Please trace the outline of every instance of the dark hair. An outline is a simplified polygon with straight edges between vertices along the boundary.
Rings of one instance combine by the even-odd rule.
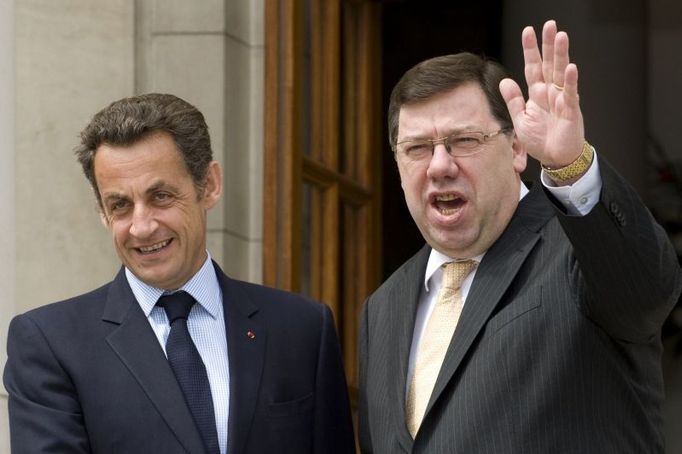
[[[437,57],[426,60],[419,63],[406,72],[392,90],[388,111],[388,121],[389,141],[391,148],[395,150],[397,140],[400,109],[403,105],[426,100],[436,95],[450,90],[469,82],[475,82],[481,87],[488,101],[493,115],[500,123],[501,128],[513,128],[512,122],[505,102],[501,95],[499,88],[500,81],[509,75],[507,71],[497,62],[469,53],[464,52],[456,54]]]
[[[115,146],[129,146],[159,132],[171,134],[196,187],[201,188],[204,182],[209,164],[212,160],[212,152],[208,130],[204,117],[197,108],[174,95],[152,93],[122,99],[114,102],[93,116],[91,122],[80,132],[81,144],[74,150],[85,175],[93,187],[97,200],[101,208],[101,201],[94,170],[94,161],[97,148],[103,144]]]

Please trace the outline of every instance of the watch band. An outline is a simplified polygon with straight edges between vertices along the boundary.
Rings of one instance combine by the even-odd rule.
[[[586,140],[583,145],[582,152],[573,162],[563,167],[557,168],[551,168],[541,164],[543,171],[553,180],[559,183],[563,183],[582,175],[590,166],[594,157],[594,152],[592,147]]]

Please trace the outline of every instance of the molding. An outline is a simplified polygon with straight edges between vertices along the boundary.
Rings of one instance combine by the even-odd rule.
[[[0,218],[0,273],[3,277],[0,281],[0,369],[4,369],[6,358],[5,348],[7,328],[9,321],[16,313],[15,291],[16,242],[15,205],[15,94],[15,0],[0,0],[0,97],[1,101],[0,106],[0,209],[3,214]],[[0,396],[8,396],[4,388],[0,383]]]

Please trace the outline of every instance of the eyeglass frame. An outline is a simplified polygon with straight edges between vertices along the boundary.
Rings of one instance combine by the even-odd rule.
[[[404,140],[396,143],[393,151],[397,158],[398,151],[398,145],[412,142],[425,144],[430,143],[431,145],[431,157],[435,152],[435,146],[441,142],[444,146],[448,154],[454,157],[466,157],[474,155],[482,151],[481,145],[502,133],[506,133],[514,130],[513,126],[508,126],[489,133],[484,133],[481,131],[474,131],[470,130],[457,132],[441,137],[433,139]],[[481,135],[481,142],[479,143],[473,148],[471,153],[452,155],[451,145],[447,141],[453,137],[460,136],[473,133]],[[403,151],[402,154],[409,158],[409,155]]]

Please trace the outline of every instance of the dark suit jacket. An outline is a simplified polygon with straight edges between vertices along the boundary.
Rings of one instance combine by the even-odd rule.
[[[10,325],[4,383],[8,391],[12,453],[164,453],[203,453],[202,441],[160,345],[136,300],[121,269],[114,281],[88,294],[33,310],[14,319]],[[228,453],[354,453],[353,439],[347,392],[337,337],[329,308],[289,293],[230,279],[216,265],[216,270],[223,293],[230,372],[230,412],[228,434]],[[255,339],[246,335],[248,331],[255,333]]]
[[[416,309],[430,248],[425,247],[398,270],[365,302],[360,337],[360,442],[363,453],[536,453],[615,454],[663,452],[660,406],[663,398],[660,327],[680,293],[681,273],[675,254],[661,228],[655,223],[633,190],[601,159],[603,186],[600,201],[586,217],[565,216],[538,184],[521,202],[508,227],[481,261],[438,378],[421,427],[413,442],[405,424],[406,373]]]

